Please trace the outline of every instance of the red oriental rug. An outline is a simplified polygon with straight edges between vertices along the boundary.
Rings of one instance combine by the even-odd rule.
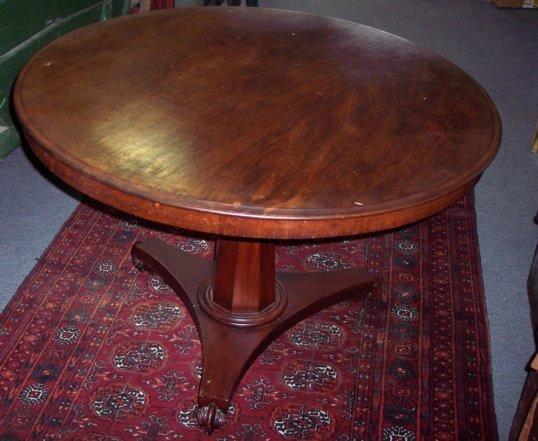
[[[225,425],[208,438],[219,441],[304,440],[496,440],[486,314],[482,285],[472,196],[467,197],[447,210],[423,222],[385,234],[360,239],[313,245],[296,244],[278,249],[277,264],[281,271],[328,271],[360,266],[381,276],[383,296],[370,295],[337,305],[303,321],[279,338],[255,361],[238,388]],[[188,252],[207,258],[212,256],[212,241],[149,228],[137,221],[81,204],[54,240],[0,318],[0,440],[202,440],[208,437],[194,424],[193,413],[201,370],[200,348],[196,330],[182,303],[159,278],[135,270],[128,253],[134,241],[155,236]]]

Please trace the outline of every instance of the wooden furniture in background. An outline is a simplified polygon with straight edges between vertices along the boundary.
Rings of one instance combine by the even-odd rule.
[[[495,106],[481,87],[463,71],[443,58],[396,36],[354,23],[309,14],[257,8],[182,8],[136,15],[85,28],[60,39],[32,59],[16,83],[15,105],[32,150],[53,173],[89,196],[132,214],[169,225],[217,235],[216,260],[206,262],[156,240],[137,244],[132,251],[135,262],[159,273],[184,301],[197,326],[202,345],[204,367],[199,392],[198,420],[209,432],[221,422],[235,388],[255,357],[280,333],[312,313],[350,295],[375,289],[376,276],[357,269],[315,274],[275,273],[275,242],[287,239],[313,239],[368,233],[396,227],[422,219],[450,205],[470,191],[499,148],[501,126]],[[166,35],[175,44],[163,44],[161,36]]]
[[[532,138],[532,145],[531,149],[533,153],[538,153],[538,124],[537,122],[536,127],[534,130],[534,135]]]
[[[495,5],[499,7],[506,8],[538,8],[538,0],[492,0]]]
[[[538,440],[538,354],[536,354],[531,362],[528,370],[528,374],[514,418],[509,437],[509,441],[534,441]],[[538,246],[537,246],[528,279],[528,292],[531,315],[531,320],[535,344],[538,351]],[[534,220],[538,224],[538,213]]]
[[[534,358],[530,365],[530,369],[532,370],[532,376],[530,373],[528,379],[532,380],[527,382],[526,383],[525,388],[529,393],[530,389],[534,390],[534,394],[530,397],[530,404],[522,424],[521,430],[517,439],[519,441],[538,441],[538,380],[537,382],[538,374],[538,353]],[[526,398],[524,394],[523,399]]]
[[[204,6],[216,5],[218,6],[222,5],[235,6],[245,5],[251,7],[257,7],[258,5],[258,0],[204,0]]]
[[[161,9],[170,9],[175,7],[175,0],[140,0],[138,12],[143,13],[149,12],[150,10]]]

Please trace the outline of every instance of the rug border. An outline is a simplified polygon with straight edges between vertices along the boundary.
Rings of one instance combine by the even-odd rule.
[[[26,289],[35,276],[40,265],[51,253],[53,246],[70,224],[75,217],[87,206],[88,206],[86,202],[81,201],[74,209],[63,223],[59,229],[37,259],[32,268],[25,277],[3,309],[0,313],[0,325],[1,327],[5,318],[9,313],[15,304],[15,300],[18,294],[25,289]]]
[[[473,216],[471,220],[472,232],[471,237],[475,245],[473,248],[476,255],[477,268],[479,275],[477,279],[480,294],[479,298],[483,309],[486,326],[481,331],[486,343],[487,369],[486,374],[489,381],[489,386],[487,390],[489,397],[490,406],[489,413],[494,430],[493,435],[497,441],[499,437],[497,418],[495,408],[495,398],[493,388],[493,370],[491,348],[491,341],[489,315],[486,299],[486,294],[484,284],[481,253],[479,242],[478,227],[476,211],[476,197],[473,189],[466,197],[468,198],[470,207],[472,208]]]

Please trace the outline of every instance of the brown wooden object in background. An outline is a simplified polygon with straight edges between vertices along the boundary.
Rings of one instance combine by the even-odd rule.
[[[358,270],[317,274],[274,274],[274,240],[326,238],[379,231],[413,222],[437,212],[469,192],[498,150],[501,128],[496,109],[484,90],[462,70],[440,57],[401,38],[354,23],[307,14],[254,8],[181,8],[174,11],[148,13],[90,26],[60,39],[35,56],[19,76],[14,96],[16,109],[32,150],[53,173],[91,197],[137,216],[173,226],[219,235],[215,262],[209,264],[155,241],[137,244],[132,250],[136,261],[160,273],[185,302],[198,326],[203,352],[204,367],[199,396],[199,421],[209,430],[223,421],[225,410],[238,382],[258,353],[277,335],[304,317],[359,290],[372,290],[375,277]]]
[[[534,441],[538,440],[538,353],[536,353],[528,369],[528,374],[514,417],[509,436],[509,441]],[[533,333],[535,344],[538,352],[538,245],[535,252],[529,275],[527,284]],[[534,219],[535,223],[538,223],[538,212]]]
[[[532,137],[532,144],[531,149],[533,153],[538,153],[538,123],[536,123],[536,128],[534,129],[534,133]]]

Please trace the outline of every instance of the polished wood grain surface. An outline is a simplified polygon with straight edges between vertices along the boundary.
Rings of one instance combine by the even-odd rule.
[[[457,66],[425,49],[390,34],[350,22],[301,13],[251,8],[181,8],[112,20],[81,29],[61,38],[36,55],[19,76],[14,96],[16,109],[33,150],[52,171],[81,191],[101,201],[144,218],[189,229],[225,235],[260,238],[312,238],[355,234],[395,227],[428,216],[450,204],[471,188],[498,150],[501,127],[495,107],[481,87]]]

